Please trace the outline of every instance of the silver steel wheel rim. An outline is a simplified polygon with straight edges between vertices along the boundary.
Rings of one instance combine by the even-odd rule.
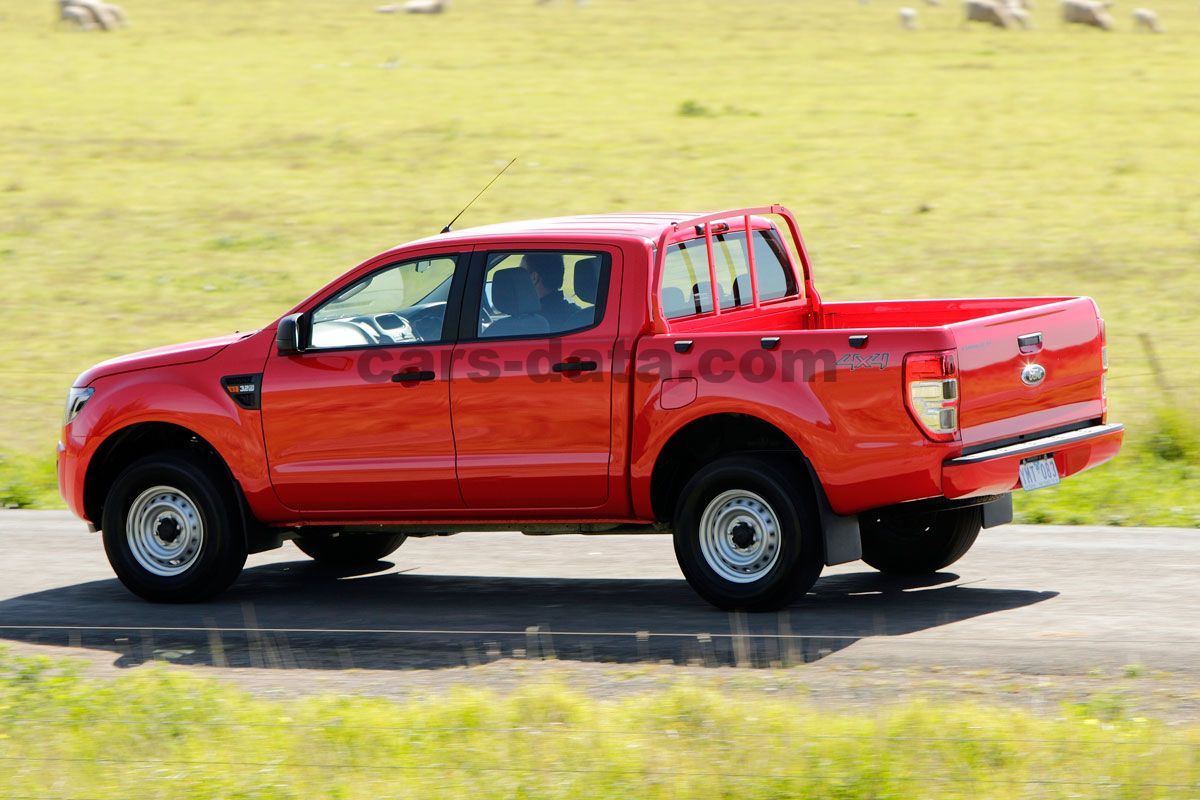
[[[184,493],[173,487],[160,485],[144,490],[130,505],[126,523],[127,541],[133,556],[140,566],[152,574],[162,577],[178,576],[193,566],[202,551],[205,535],[203,522],[195,503]]]
[[[720,493],[709,502],[700,519],[699,532],[701,551],[708,566],[722,578],[735,583],[749,583],[759,580],[769,573],[779,559],[781,538],[779,520],[770,505],[760,496],[747,490],[736,489]]]

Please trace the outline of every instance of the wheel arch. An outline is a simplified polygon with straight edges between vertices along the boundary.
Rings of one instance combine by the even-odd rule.
[[[225,459],[211,443],[198,433],[179,424],[159,421],[144,421],[131,424],[109,434],[90,459],[85,473],[83,494],[84,508],[88,518],[98,525],[103,518],[103,505],[113,483],[123,470],[137,460],[148,455],[169,451],[184,451],[198,455],[228,481],[245,513],[245,502],[241,489]]]
[[[655,518],[668,523],[674,517],[674,506],[680,490],[697,470],[717,457],[739,452],[773,452],[797,460],[797,464],[802,464],[811,477],[816,477],[799,444],[776,425],[755,415],[738,412],[711,412],[684,423],[667,438],[655,457],[650,480],[650,499]]]
[[[736,453],[770,453],[791,461],[802,477],[800,489],[809,492],[821,519],[824,558],[827,565],[854,561],[861,557],[861,543],[857,516],[838,516],[831,508],[819,476],[804,451],[802,445],[773,423],[755,415],[739,412],[713,412],[688,421],[669,436],[655,457],[650,480],[650,502],[656,519],[665,522],[673,521],[676,503],[683,487],[702,466],[717,458]]]

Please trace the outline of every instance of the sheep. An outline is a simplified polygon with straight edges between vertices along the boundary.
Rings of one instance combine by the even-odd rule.
[[[963,26],[972,21],[987,23],[1000,28],[1009,29],[1018,24],[1007,4],[993,0],[965,0]]]
[[[925,5],[932,7],[940,7],[942,4],[942,0],[924,0]]]
[[[97,26],[95,18],[88,9],[62,1],[60,5],[60,20],[78,30],[85,31],[94,30]]]
[[[105,31],[127,26],[125,14],[120,7],[98,0],[60,0],[60,17],[65,21],[71,22],[81,29],[86,30],[100,29]]]
[[[918,26],[918,15],[916,10],[910,7],[901,7],[898,11],[898,17],[901,27],[907,30],[916,30]]]
[[[1163,28],[1158,19],[1157,13],[1150,9],[1144,8],[1135,8],[1132,13],[1135,29],[1139,31],[1144,30],[1153,33],[1163,33]]]
[[[112,27],[110,18],[99,2],[95,0],[60,0],[60,17],[65,21],[73,22],[80,30],[107,30]]]
[[[103,30],[109,30],[108,19],[108,15],[103,11],[95,0],[68,0],[68,4],[73,7],[80,9],[91,16],[94,26]]]
[[[127,18],[123,8],[111,3],[102,3],[115,25],[119,27],[128,27]]]
[[[414,14],[436,14],[443,13],[447,8],[449,4],[449,0],[408,0],[403,4],[402,9],[405,13]]]
[[[1000,4],[1004,6],[1017,23],[1022,27],[1027,29],[1032,27],[1031,17],[1029,13],[1033,7],[1032,0],[997,0]]]
[[[1111,6],[1111,2],[1100,2],[1096,0],[1062,0],[1062,21],[1067,24],[1078,24],[1095,27],[1105,31],[1111,31],[1113,27],[1113,20],[1107,9]]]

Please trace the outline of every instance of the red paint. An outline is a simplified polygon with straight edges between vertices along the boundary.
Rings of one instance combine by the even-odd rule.
[[[595,327],[555,337],[447,341],[431,345],[344,349],[283,356],[276,351],[274,323],[257,332],[165,348],[106,361],[82,374],[75,385],[95,387],[95,394],[64,432],[59,457],[59,486],[71,509],[81,517],[92,458],[109,436],[140,422],[166,422],[186,428],[212,445],[241,485],[253,514],[265,523],[534,521],[651,522],[650,480],[658,454],[676,431],[708,414],[737,413],[755,417],[783,431],[809,459],[836,512],[847,514],[919,498],[976,496],[1013,490],[1020,458],[1008,457],[961,466],[943,465],[969,448],[1067,425],[1101,420],[1107,410],[1101,392],[1103,330],[1089,298],[1003,298],[832,303],[821,301],[795,218],[780,205],[710,214],[617,214],[512,223],[454,232],[394,248],[347,272],[290,311],[305,313],[372,270],[407,258],[456,253],[463,270],[472,253],[545,248],[605,253],[610,261],[609,288]],[[768,216],[782,220],[800,292],[793,296],[759,301],[760,264],[748,265],[753,303],[721,309],[713,261],[706,263],[713,311],[668,321],[657,292],[668,245],[729,230],[776,230]],[[959,428],[951,437],[929,437],[907,409],[904,363],[909,354],[945,351],[957,369]],[[1053,451],[1063,477],[1111,459],[1120,447],[1120,432]],[[262,373],[261,410],[241,409],[219,385],[222,376]],[[395,384],[389,375],[407,369],[430,370],[433,380]],[[1033,361],[1045,368],[1046,379],[1035,386],[1021,382],[1022,368]],[[553,363],[596,362],[595,371],[554,374]],[[1036,332],[1044,337],[1038,352],[1021,353],[1016,337]],[[794,375],[782,375],[784,362],[800,351],[814,354],[809,363],[793,360]],[[867,335],[863,348],[850,347],[849,335]],[[775,350],[764,350],[763,336],[779,337]],[[686,353],[673,348],[681,338],[694,342]],[[479,379],[481,356],[493,367]]]
[[[448,368],[452,345],[435,345],[421,348],[431,363],[418,366],[435,371],[435,380],[399,386],[389,380],[366,382],[362,373],[384,377],[409,368],[412,355],[403,347],[383,348],[364,362],[360,352],[342,351],[267,358],[263,379],[262,417],[271,481],[281,502],[297,511],[408,511],[463,508],[455,471],[455,443],[450,421],[450,377]]]
[[[660,396],[660,407],[665,410],[679,409],[695,401],[698,393],[697,379],[690,378],[667,378],[662,381]]]

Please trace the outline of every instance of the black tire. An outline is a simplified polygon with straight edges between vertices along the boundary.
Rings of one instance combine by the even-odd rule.
[[[699,470],[687,483],[679,496],[674,523],[674,543],[677,560],[687,581],[700,596],[718,608],[766,611],[785,607],[813,586],[823,567],[820,521],[803,469],[782,458],[752,455],[735,455],[721,458]],[[735,546],[737,536],[752,537],[754,542],[746,544],[745,557],[760,559],[746,566],[746,574],[735,581],[726,576],[737,571],[728,560],[714,553],[715,539]],[[762,519],[752,510],[745,515],[759,521],[743,527],[736,504],[749,493],[764,502],[776,522],[776,534],[763,534]],[[707,526],[719,533],[707,538],[701,530],[707,509],[713,519],[730,521],[736,524]],[[706,557],[704,539],[710,542]],[[748,498],[751,510],[757,501]],[[754,577],[755,570],[761,570],[761,576]]]
[[[398,549],[407,538],[401,534],[392,535],[376,534],[352,534],[334,537],[326,536],[296,539],[294,543],[301,551],[319,563],[343,566],[362,565],[374,563],[386,557]]]
[[[177,603],[202,601],[223,591],[234,582],[242,570],[247,556],[246,542],[237,501],[230,479],[202,456],[184,451],[170,451],[141,458],[126,468],[112,484],[103,507],[102,527],[105,552],[118,578],[133,593],[149,601]],[[149,495],[149,511],[137,515],[165,537],[175,534],[172,543],[194,537],[188,550],[182,551],[177,564],[156,560],[147,551],[138,523],[128,524],[131,510],[146,509],[142,499]],[[150,493],[157,486],[176,492],[172,501],[170,492]],[[157,574],[146,563],[152,563],[167,574]]]
[[[982,513],[979,505],[902,517],[882,518],[865,514],[860,521],[863,555],[863,561],[881,572],[890,574],[917,575],[934,573],[956,562],[971,548],[982,526]]]

